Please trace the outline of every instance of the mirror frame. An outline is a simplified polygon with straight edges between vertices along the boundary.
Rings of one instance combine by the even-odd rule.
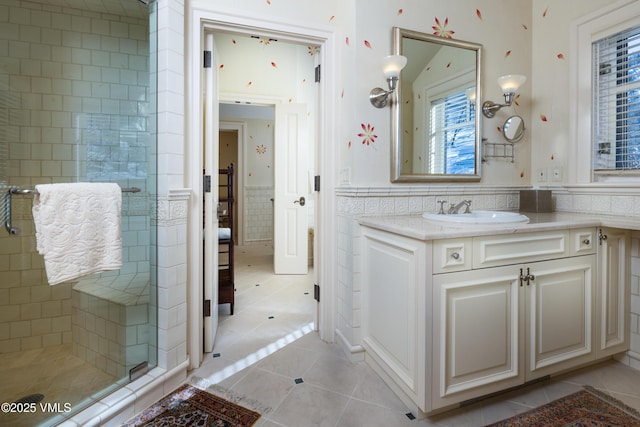
[[[445,38],[424,33],[397,27],[393,27],[392,33],[393,54],[403,55],[402,42],[403,38],[407,38],[475,51],[476,55],[476,92],[475,109],[476,113],[475,122],[476,133],[475,138],[475,174],[419,174],[415,173],[407,174],[401,173],[402,151],[402,77],[400,77],[391,105],[391,183],[410,182],[460,182],[481,181],[481,116],[481,106],[482,92],[481,88],[482,64],[482,45],[465,41]]]

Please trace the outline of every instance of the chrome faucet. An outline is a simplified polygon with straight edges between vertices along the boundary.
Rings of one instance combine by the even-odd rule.
[[[448,210],[448,214],[457,214],[462,206],[466,206],[464,213],[471,213],[470,208],[471,204],[471,200],[463,200],[456,205],[456,204],[451,203],[450,207]]]

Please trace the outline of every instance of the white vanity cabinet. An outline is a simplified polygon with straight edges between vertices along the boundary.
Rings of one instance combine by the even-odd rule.
[[[527,381],[589,362],[594,359],[593,342],[595,279],[595,229],[570,231],[560,230],[551,232],[502,235],[473,238],[473,264],[471,270],[433,275],[433,370],[438,373],[437,381],[432,384],[432,410],[518,385]],[[571,244],[574,234],[587,232],[591,237],[577,246]]]
[[[628,338],[626,285],[618,277],[627,274],[628,237],[608,229],[607,239],[598,239],[596,227],[589,227],[427,240],[421,240],[363,225],[362,316],[362,341],[368,361],[411,408],[424,413],[432,413],[455,404],[513,387],[534,379],[570,369],[626,349]],[[599,242],[608,249],[596,259],[596,251],[603,249]]]

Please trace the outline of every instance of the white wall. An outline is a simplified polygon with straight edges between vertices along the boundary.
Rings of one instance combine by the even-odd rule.
[[[531,116],[528,122],[532,138],[535,142],[535,148],[530,151],[533,173],[533,184],[546,185],[557,185],[569,182],[569,167],[576,154],[569,151],[570,137],[569,118],[570,104],[575,101],[569,97],[570,81],[577,77],[571,75],[569,70],[572,57],[570,50],[570,22],[616,1],[610,0],[567,0],[551,4],[542,0],[532,0],[533,15],[532,64],[531,75],[534,95],[531,100]],[[560,182],[553,182],[549,176],[545,182],[540,180],[540,169],[545,169],[548,175],[555,169],[560,169],[562,177]],[[578,166],[588,168],[589,165]]]

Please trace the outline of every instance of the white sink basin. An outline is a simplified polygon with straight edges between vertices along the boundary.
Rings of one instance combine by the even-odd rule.
[[[514,223],[524,223],[529,221],[529,217],[515,212],[497,211],[475,210],[470,213],[448,214],[425,213],[421,216],[426,219],[429,220],[452,223],[467,224],[491,224]]]

